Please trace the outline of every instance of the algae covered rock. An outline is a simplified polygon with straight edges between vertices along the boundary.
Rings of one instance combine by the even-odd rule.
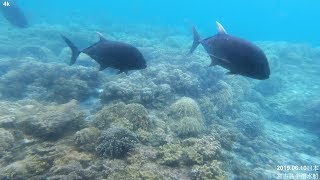
[[[102,133],[98,140],[98,145],[96,148],[97,153],[102,157],[119,158],[125,157],[129,151],[132,151],[135,147],[135,146],[138,141],[135,134],[132,132],[126,129],[120,128],[110,128],[102,132]]]
[[[2,152],[6,151],[8,148],[12,147],[12,146],[14,142],[14,137],[11,132],[2,128],[0,128],[0,138],[1,136],[0,141],[0,158],[2,153]]]
[[[17,161],[13,163],[12,163],[9,165],[0,169],[0,178],[3,179],[25,179],[28,175],[28,171],[26,167],[26,164],[22,161]]]
[[[171,119],[172,128],[176,133],[177,135],[182,136],[195,136],[201,133],[204,128],[204,124],[201,112],[199,107],[196,101],[195,102],[192,98],[184,97],[178,100],[170,106],[169,116]]]
[[[29,112],[20,112],[17,116],[20,120],[17,122],[19,127],[27,134],[37,137],[45,139],[57,139],[68,133],[73,132],[79,129],[84,126],[85,122],[85,115],[77,104],[77,101],[73,100],[68,103],[60,105],[53,105],[41,107],[33,107],[37,105],[29,105]]]

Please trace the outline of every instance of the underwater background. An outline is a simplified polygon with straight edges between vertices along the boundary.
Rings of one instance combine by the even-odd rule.
[[[101,0],[79,1],[19,0],[18,4],[29,21],[28,28],[19,28],[12,25],[4,18],[0,18],[0,179],[182,179],[319,179],[320,153],[320,79],[320,26],[317,21],[320,17],[318,10],[320,4],[317,0],[301,1],[275,1],[232,0],[226,1],[197,1],[193,0],[175,1],[164,0],[160,1],[134,0],[105,1]],[[196,26],[203,38],[217,34],[215,21],[219,21],[230,34],[252,41],[264,51],[269,61],[271,72],[270,78],[262,81],[235,75],[226,75],[226,70],[217,66],[209,68],[210,58],[201,46],[190,56],[186,55],[192,44],[192,25]],[[113,69],[99,71],[98,63],[82,53],[76,63],[69,67],[71,52],[59,34],[67,35],[81,49],[88,47],[99,40],[97,31],[102,33],[107,39],[130,43],[142,52],[148,64],[146,69],[119,74]]]

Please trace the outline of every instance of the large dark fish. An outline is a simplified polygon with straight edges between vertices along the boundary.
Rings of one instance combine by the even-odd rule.
[[[61,35],[64,40],[71,49],[72,51],[72,55],[71,60],[69,64],[71,65],[75,63],[77,58],[81,52],[86,54],[96,61],[100,66],[100,71],[105,69],[109,67],[114,68],[119,70],[119,73],[125,72],[127,74],[129,70],[134,70],[143,69],[147,67],[146,62],[141,52],[135,47],[129,44],[115,41],[106,40],[99,32],[100,40],[96,43],[85,49],[80,52],[77,47],[68,39],[65,36]]]
[[[194,41],[189,53],[191,54],[196,48],[201,43],[211,58],[211,62],[210,66],[219,65],[230,71],[226,74],[237,74],[249,77],[255,79],[264,80],[269,78],[270,72],[269,64],[265,54],[259,47],[248,41],[228,34],[226,32],[222,25],[218,22],[216,22],[218,27],[219,33],[211,37],[205,39],[201,39],[198,33],[194,27],[193,28]]]
[[[25,28],[28,27],[28,22],[22,10],[21,9],[14,0],[9,0],[5,2],[7,2],[9,3],[8,6],[2,5],[2,2],[0,5],[1,5],[0,9],[4,17],[13,25],[21,28]]]

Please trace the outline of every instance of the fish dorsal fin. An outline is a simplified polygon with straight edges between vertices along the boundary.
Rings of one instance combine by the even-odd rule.
[[[220,34],[227,34],[227,33],[223,26],[217,21],[216,20],[217,27]]]
[[[107,41],[107,40],[103,35],[103,34],[97,31],[96,33],[97,33],[100,39],[100,41]]]

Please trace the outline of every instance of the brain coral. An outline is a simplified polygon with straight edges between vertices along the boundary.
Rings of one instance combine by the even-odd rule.
[[[176,124],[176,128],[173,130],[180,136],[194,136],[198,134],[204,129],[202,121],[193,117],[184,117]]]
[[[104,157],[119,158],[124,157],[129,151],[133,150],[138,140],[137,141],[136,135],[132,132],[126,129],[120,128],[109,128],[102,133],[98,140],[98,145],[96,148],[96,152],[97,150],[98,154]]]
[[[197,103],[191,98],[186,97],[182,97],[182,98],[178,100],[170,106],[169,114],[168,114],[172,121],[172,128],[178,135],[183,136],[190,136],[199,134],[204,128],[204,124],[201,112],[199,107]]]

